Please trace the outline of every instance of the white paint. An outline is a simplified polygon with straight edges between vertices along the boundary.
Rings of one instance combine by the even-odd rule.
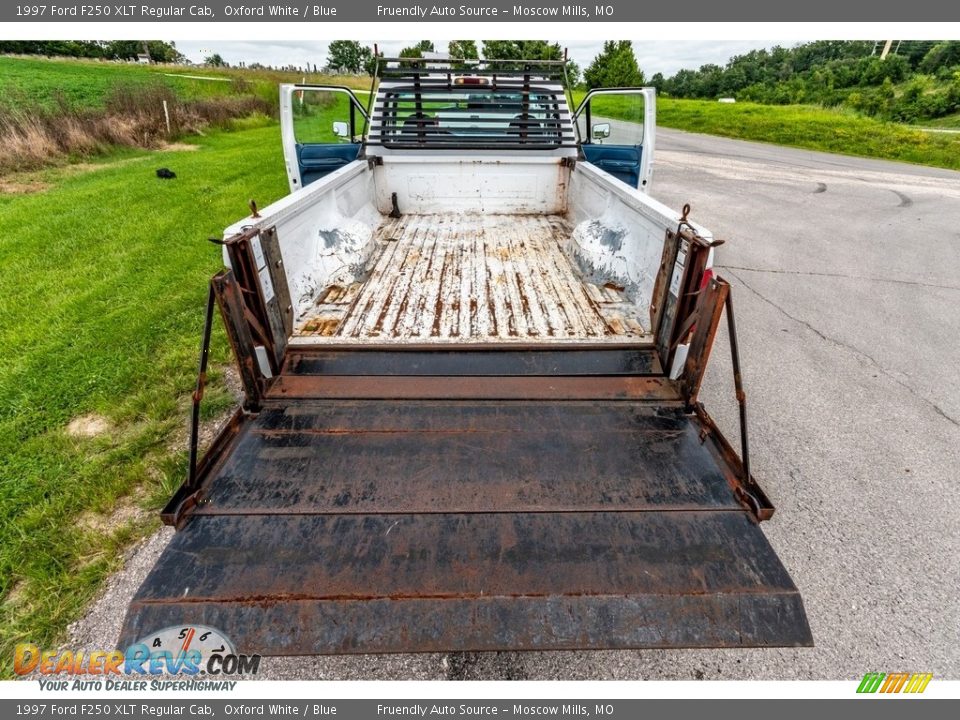
[[[679,213],[587,163],[578,163],[570,178],[568,194],[569,217],[574,224],[574,232],[565,248],[588,276],[613,281],[625,287],[627,296],[637,307],[645,328],[649,329],[649,306],[662,257],[665,234],[668,229],[676,229],[680,221]],[[694,228],[708,241],[712,240],[712,233],[695,223]]]
[[[439,157],[429,154],[411,154],[404,156],[387,156],[374,170],[377,205],[381,213],[388,214],[392,207],[392,194],[396,192],[401,213],[416,213],[487,212],[501,214],[558,214],[566,211],[566,195],[564,191],[570,171],[558,158],[533,155],[474,157],[453,156]]]
[[[279,90],[280,119],[281,123],[281,139],[284,155],[286,172],[291,193],[303,189],[297,152],[297,141],[295,132],[293,110],[293,97],[298,94],[300,104],[303,105],[303,93],[309,92],[339,93],[347,96],[351,104],[355,107],[356,115],[358,119],[367,117],[366,110],[351,89],[339,86],[310,85],[304,84],[281,84]]]
[[[265,302],[269,303],[275,296],[275,292],[268,268],[262,267],[259,272],[260,283],[264,299]]]
[[[270,367],[267,351],[265,347],[261,345],[256,345],[254,348],[259,368],[263,376],[268,379],[274,376]]]
[[[255,260],[257,269],[260,270],[265,266],[266,262],[262,248],[262,244],[259,236],[255,236],[252,240],[251,245]]]

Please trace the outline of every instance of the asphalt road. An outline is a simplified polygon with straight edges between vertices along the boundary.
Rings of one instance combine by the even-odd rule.
[[[733,286],[750,413],[753,470],[778,509],[764,530],[803,594],[816,645],[813,649],[629,651],[372,656],[264,659],[263,678],[296,679],[856,679],[868,671],[913,671],[960,680],[960,381],[960,173],[659,130],[652,195],[672,206],[692,205],[692,217],[726,240],[716,256],[719,270]],[[127,602],[166,541],[166,530],[133,549],[126,569],[74,631],[74,642],[89,643],[116,635]],[[726,337],[721,333],[702,398],[732,440],[737,425]]]

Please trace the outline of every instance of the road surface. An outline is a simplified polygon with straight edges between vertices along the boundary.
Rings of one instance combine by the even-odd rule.
[[[733,285],[749,406],[753,470],[778,509],[764,530],[803,594],[816,645],[811,649],[516,653],[264,659],[263,677],[291,679],[856,679],[869,671],[933,672],[936,678],[960,679],[960,381],[960,173],[776,147],[660,129],[652,195],[676,208],[690,202],[693,217],[726,241],[716,256],[719,270]],[[138,547],[91,614],[73,629],[77,643],[116,636],[125,606],[166,541],[166,529]],[[720,333],[703,398],[731,439],[736,437],[736,414],[725,334]]]

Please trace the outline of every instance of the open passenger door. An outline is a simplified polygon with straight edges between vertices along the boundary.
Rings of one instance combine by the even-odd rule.
[[[293,192],[356,160],[360,151],[368,120],[367,111],[350,88],[337,86],[285,84],[280,86],[280,110],[282,142],[290,192]]]
[[[648,193],[652,176],[656,123],[656,88],[605,88],[590,90],[579,105],[574,115],[583,154],[587,161],[631,186]]]

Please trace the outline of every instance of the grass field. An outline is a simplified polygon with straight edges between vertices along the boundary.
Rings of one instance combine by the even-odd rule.
[[[950,129],[960,129],[960,113],[931,120],[918,121],[917,125],[923,127]]]
[[[666,99],[658,103],[658,120],[663,126],[735,138],[753,140],[836,153],[909,162],[960,170],[960,138],[948,135],[934,135],[900,124],[884,122],[847,113],[806,106],[772,106],[747,103],[725,104],[705,101],[672,100]]]
[[[23,640],[49,646],[81,612],[108,572],[117,567],[133,536],[156,524],[155,511],[183,477],[183,440],[200,339],[208,277],[221,266],[219,248],[205,240],[245,214],[250,197],[263,206],[287,193],[277,125],[191,139],[197,150],[157,153],[130,150],[96,165],[48,170],[23,179],[49,184],[48,190],[22,195],[0,194],[0,223],[6,229],[0,242],[0,346],[6,349],[0,371],[0,516],[0,676],[11,675],[13,644]],[[232,403],[220,380],[204,400],[208,417]],[[70,435],[68,425],[79,417],[101,423],[92,437]],[[221,369],[230,356],[218,330],[213,361]],[[157,180],[154,169],[163,165],[176,171],[177,180]]]
[[[59,95],[75,105],[91,108],[101,107],[104,101],[118,84],[141,86],[160,84],[168,87],[185,99],[193,99],[242,94],[253,94],[275,102],[279,83],[299,82],[305,77],[309,83],[331,83],[345,85],[358,90],[369,90],[369,78],[346,76],[329,76],[278,71],[219,68],[201,68],[171,65],[143,65],[124,63],[11,56],[0,56],[0,103],[34,101],[44,106],[51,106]]]
[[[880,121],[843,111],[836,111],[810,106],[779,106],[748,103],[725,104],[712,101],[657,98],[658,125],[687,131],[851,155],[909,162],[960,170],[960,135],[927,133],[909,126]],[[594,110],[595,114],[603,114],[622,119],[636,120],[636,103],[622,98],[602,98],[602,110]],[[579,92],[575,97],[578,103],[583,94]]]
[[[216,81],[194,79],[180,75],[172,78],[170,70],[126,63],[52,60],[39,58],[0,57],[0,94],[8,102],[34,101],[44,106],[52,105],[58,95],[73,105],[91,108],[99,108],[118,83],[140,86],[163,84],[185,98],[212,97],[236,93],[238,87],[232,78],[214,75]],[[206,72],[194,70],[193,75],[206,76]]]
[[[272,71],[199,68],[180,66],[142,66],[138,64],[21,57],[0,56],[0,175],[27,169],[36,169],[104,155],[121,147],[158,148],[185,135],[207,132],[210,128],[227,128],[238,119],[257,114],[277,117],[279,83],[304,80],[317,85],[335,80],[322,75]],[[339,77],[335,81],[363,89],[369,86],[369,78]]]

